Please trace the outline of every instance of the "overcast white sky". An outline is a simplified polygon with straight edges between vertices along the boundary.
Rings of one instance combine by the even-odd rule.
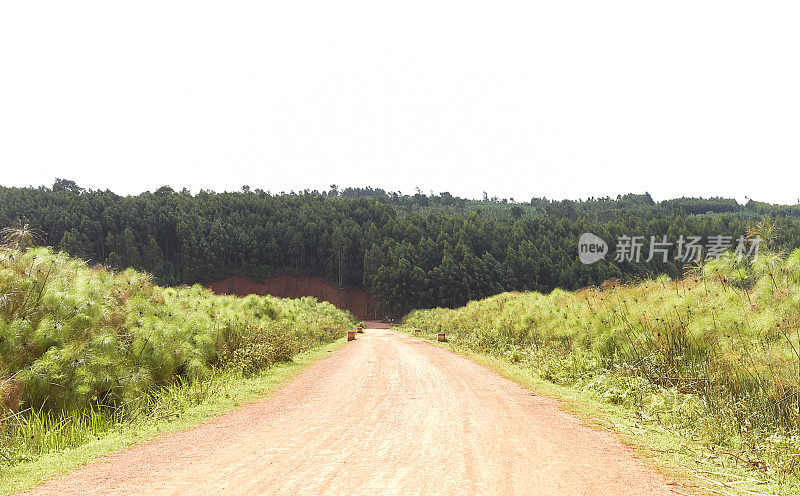
[[[538,195],[561,199],[649,191],[657,200],[680,196],[724,196],[794,204],[800,197],[800,3],[793,1],[481,1],[143,1],[9,1],[0,2],[0,185],[50,185],[55,177],[74,179],[83,187],[133,194],[168,184],[175,188],[236,190],[244,185],[277,191],[370,185],[390,190],[447,192],[478,198],[482,192],[524,201]]]

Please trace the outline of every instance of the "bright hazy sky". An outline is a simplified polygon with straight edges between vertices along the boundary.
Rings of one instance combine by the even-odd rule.
[[[0,5],[0,185],[51,185],[55,177],[69,178],[88,188],[134,194],[168,184],[175,188],[237,190],[243,185],[274,191],[369,185],[412,193],[415,187],[478,198],[482,192],[525,201],[536,195],[559,199],[649,191],[657,200],[680,196],[724,196],[794,204],[800,197],[800,5],[795,1],[594,1],[306,1],[4,1]]]

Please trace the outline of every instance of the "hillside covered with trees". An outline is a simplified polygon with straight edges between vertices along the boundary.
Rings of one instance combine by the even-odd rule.
[[[169,186],[135,196],[120,196],[108,191],[85,190],[72,181],[58,179],[52,187],[24,188],[0,187],[0,226],[26,223],[42,233],[42,242],[88,261],[119,269],[130,267],[154,274],[158,282],[165,285],[202,283],[237,274],[262,279],[277,271],[319,276],[339,285],[367,287],[385,314],[399,316],[414,308],[455,307],[472,300],[512,290],[574,289],[597,284],[609,278],[629,279],[660,273],[683,273],[685,262],[655,258],[648,264],[610,258],[592,265],[582,265],[577,256],[579,235],[589,231],[611,242],[621,236],[676,237],[682,234],[701,236],[727,235],[735,239],[746,234],[746,228],[766,215],[774,220],[778,236],[772,241],[777,248],[790,249],[800,247],[800,205],[772,205],[750,201],[744,206],[731,199],[682,198],[657,203],[647,194],[561,202],[538,198],[524,202],[486,197],[482,200],[463,199],[447,193],[405,195],[369,188],[275,194],[247,187],[236,193],[174,191]]]

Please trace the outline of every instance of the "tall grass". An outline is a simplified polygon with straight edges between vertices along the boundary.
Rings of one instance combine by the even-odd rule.
[[[543,377],[561,384],[575,385],[596,391],[607,401],[626,404],[648,415],[659,417],[710,442],[753,450],[776,467],[797,474],[800,445],[800,249],[787,256],[764,252],[755,261],[737,260],[732,254],[708,263],[677,281],[665,276],[624,286],[611,280],[600,287],[571,292],[556,290],[547,295],[536,293],[507,293],[467,304],[464,308],[423,310],[410,313],[404,323],[431,333],[448,332],[448,339],[465,348],[491,353],[526,363]]]
[[[44,248],[0,248],[0,463],[14,463],[45,452],[75,446],[120,423],[179,413],[193,401],[204,401],[214,394],[213,386],[223,370],[234,371],[223,375],[228,378],[250,374],[292,357],[299,352],[336,339],[355,322],[351,315],[310,297],[294,300],[255,296],[218,296],[201,287],[160,288],[152,283],[149,275],[129,269],[119,274]]]

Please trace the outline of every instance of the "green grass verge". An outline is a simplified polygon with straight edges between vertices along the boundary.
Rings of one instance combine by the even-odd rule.
[[[315,361],[342,347],[345,343],[344,338],[334,342],[297,355],[291,361],[281,362],[250,377],[243,378],[232,371],[223,372],[212,380],[216,383],[213,394],[204,397],[200,403],[184,410],[178,418],[173,416],[153,422],[141,422],[119,425],[95,439],[76,448],[44,454],[33,461],[21,463],[10,468],[4,468],[0,474],[0,494],[10,494],[24,491],[42,483],[53,476],[64,473],[91,462],[101,456],[122,450],[139,443],[147,442],[162,434],[195,427],[203,422],[246,403],[259,399],[274,392]]]
[[[423,334],[414,334],[410,328],[398,327],[394,329],[410,334],[414,337],[467,358],[490,369],[538,394],[559,400],[563,409],[582,419],[585,424],[596,429],[614,432],[622,442],[635,449],[643,459],[665,476],[676,494],[711,494],[752,496],[767,495],[800,495],[800,485],[796,479],[788,477],[782,480],[768,478],[762,473],[747,466],[732,456],[712,446],[707,446],[689,439],[658,424],[639,420],[633,411],[621,405],[610,404],[601,400],[593,392],[555,384],[539,377],[531,368],[485,353],[480,353],[460,347],[452,342],[441,343]]]

